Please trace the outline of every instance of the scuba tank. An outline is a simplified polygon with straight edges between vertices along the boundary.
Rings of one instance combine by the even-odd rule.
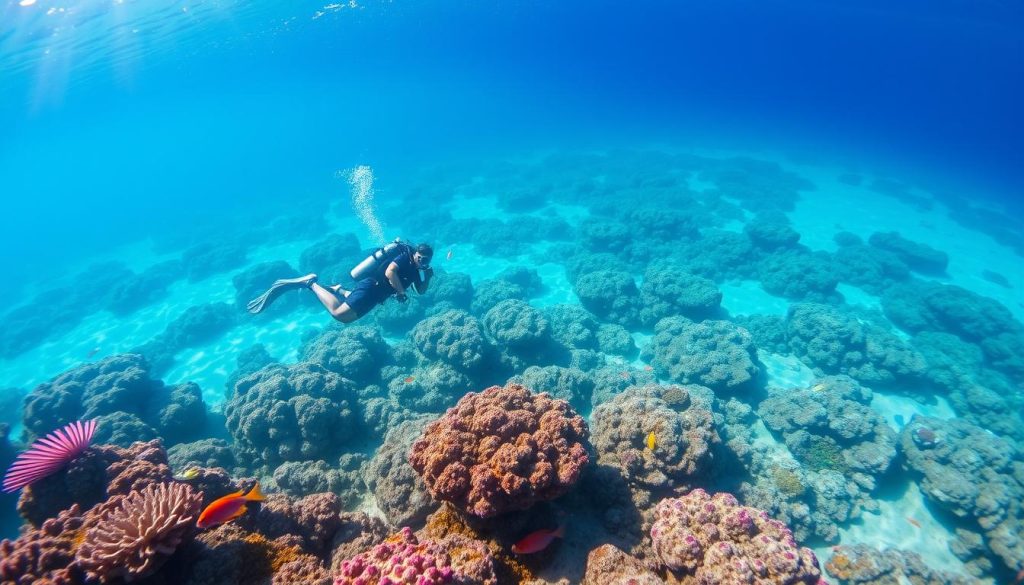
[[[350,272],[351,278],[356,281],[373,276],[378,270],[381,267],[395,258],[403,251],[410,248],[410,246],[402,242],[401,238],[396,238],[393,242],[389,243],[382,247],[377,249],[357,265]]]

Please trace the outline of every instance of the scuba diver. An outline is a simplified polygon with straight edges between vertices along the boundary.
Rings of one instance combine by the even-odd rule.
[[[349,273],[357,282],[353,290],[346,290],[339,284],[324,287],[317,283],[317,274],[309,274],[299,278],[277,280],[266,292],[248,303],[248,311],[253,314],[259,313],[284,292],[304,288],[311,289],[331,316],[342,323],[350,323],[362,317],[394,294],[398,301],[404,303],[408,301],[407,291],[411,285],[420,295],[425,293],[433,276],[433,271],[430,265],[434,250],[427,244],[412,245],[396,240],[376,250]]]

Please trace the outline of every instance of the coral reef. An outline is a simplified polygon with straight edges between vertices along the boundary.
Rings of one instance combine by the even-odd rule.
[[[366,255],[363,251],[355,235],[350,233],[339,234],[332,233],[317,241],[302,251],[299,258],[299,272],[304,274],[311,273],[317,273],[321,283],[340,283],[349,281],[349,270]]]
[[[641,356],[650,362],[659,376],[666,376],[674,382],[682,384],[699,384],[710,388],[717,393],[746,393],[754,390],[760,370],[752,337],[749,332],[727,321],[707,321],[695,323],[681,317],[668,317],[656,323],[654,336],[649,345],[642,350]]]
[[[825,565],[827,573],[839,580],[840,585],[882,585],[905,582],[914,583],[925,583],[931,585],[978,585],[979,581],[964,576],[941,571],[928,566],[924,560],[916,552],[893,549],[878,550],[865,544],[834,546],[831,557]]]
[[[709,389],[690,386],[665,386],[650,385],[630,388],[595,408],[592,417],[592,440],[598,456],[598,463],[618,468],[631,485],[650,491],[663,491],[678,487],[690,487],[709,471],[713,458],[713,448],[720,440],[715,429]],[[655,440],[653,450],[646,442],[651,434]]]
[[[581,274],[574,282],[574,290],[584,308],[603,320],[629,327],[638,325],[642,303],[640,294],[633,276],[629,272],[604,269]]]
[[[555,498],[565,493],[579,478],[581,471],[588,462],[589,432],[583,419],[573,411],[565,401],[552,399],[546,394],[535,395],[523,386],[510,384],[504,387],[493,386],[480,393],[469,393],[442,417],[427,426],[422,436],[413,444],[410,461],[434,497],[451,503],[469,514],[486,518],[509,511],[527,509],[536,502]]]
[[[758,408],[758,413],[768,428],[783,435],[786,445],[807,470],[818,472],[828,470],[837,472],[848,478],[845,492],[852,495],[856,505],[851,514],[858,516],[860,506],[871,505],[870,494],[876,486],[879,477],[886,473],[896,456],[896,436],[882,416],[869,407],[873,393],[849,377],[837,376],[816,380],[810,388],[780,390],[763,401]]]
[[[176,355],[183,350],[215,339],[236,325],[238,317],[233,306],[226,303],[209,303],[190,307],[168,324],[164,331],[131,352],[144,355],[153,373],[161,374],[167,371],[174,364]]]
[[[512,377],[509,382],[520,384],[536,392],[546,392],[557,398],[568,401],[572,407],[578,411],[584,411],[588,409],[591,402],[591,397],[595,384],[594,379],[581,369],[572,367],[568,368],[557,366],[529,366],[521,375]]]
[[[613,545],[609,544],[604,544],[590,551],[586,563],[586,571],[581,585],[660,585],[664,583],[663,579],[636,559],[628,555]]]
[[[1024,455],[1015,444],[960,419],[943,420],[917,416],[905,427],[900,436],[900,445],[905,456],[905,465],[919,480],[921,491],[933,505],[969,522],[963,528],[970,527],[984,537],[990,556],[1014,572],[1024,569],[1024,539],[1019,538],[1024,531]]]
[[[383,444],[363,470],[363,477],[367,487],[374,496],[378,506],[390,523],[395,526],[420,525],[432,511],[437,508],[437,503],[432,499],[425,485],[409,462],[408,454],[412,445],[422,432],[428,421],[427,417],[423,417],[402,423],[388,431]]]
[[[948,263],[948,255],[925,244],[911,241],[903,237],[897,232],[876,232],[871,235],[868,241],[871,246],[890,253],[897,257],[907,266],[914,271],[925,274],[940,275],[944,274]]]
[[[205,420],[206,411],[199,388],[191,383],[168,387],[158,380],[151,379],[149,366],[142,356],[135,354],[121,354],[73,368],[34,388],[25,399],[24,422],[30,439],[75,420],[101,417],[95,440],[102,443],[117,433],[118,421],[130,420],[144,428],[133,430],[139,435],[123,434],[119,443],[125,445],[143,437],[166,436],[171,442],[189,440],[200,432]],[[107,415],[118,415],[113,419],[103,417]]]
[[[861,322],[856,316],[844,313],[838,309],[827,305],[808,303],[791,304],[786,319],[786,329],[789,345],[793,353],[821,374],[846,374],[866,384],[883,387],[905,387],[923,379],[926,369],[924,357],[910,345],[881,327]]]
[[[428,359],[441,361],[465,372],[474,372],[483,364],[487,347],[479,320],[464,311],[450,310],[428,318],[416,326],[411,333],[411,340],[417,351]]]
[[[379,382],[379,370],[391,362],[390,348],[377,329],[366,326],[350,326],[331,326],[305,337],[300,350],[301,361],[318,365],[360,385],[365,385]]]
[[[486,549],[480,544],[468,557],[472,558],[468,572],[463,568],[464,560],[458,546],[465,548],[464,541],[456,544],[426,540],[420,541],[407,526],[372,549],[340,563],[339,574],[334,581],[334,585],[382,585],[388,583],[411,583],[430,585],[447,583],[462,584],[497,585],[497,580],[492,566],[489,571],[478,569],[481,564],[488,566],[492,563]]]
[[[713,281],[687,273],[682,265],[656,261],[648,265],[640,291],[642,307],[640,311],[640,320],[647,326],[652,326],[662,318],[679,315],[697,320],[714,316],[719,311],[722,298],[722,294]]]
[[[654,552],[660,564],[678,577],[691,576],[696,583],[760,583],[817,585],[821,577],[817,559],[810,549],[798,547],[789,529],[780,522],[770,519],[765,512],[740,505],[733,495],[725,493],[710,495],[702,489],[697,489],[680,498],[670,498],[659,502],[654,511],[655,522],[651,530]]]
[[[355,383],[315,364],[301,362],[291,366],[271,365],[238,380],[231,399],[225,403],[226,425],[234,440],[232,447],[239,462],[253,470],[264,469],[269,473],[285,462],[337,461],[350,439],[356,436],[361,425]]]
[[[278,279],[294,278],[299,272],[286,262],[279,260],[260,263],[250,266],[232,276],[232,282],[235,288],[234,305],[237,313],[247,313],[247,305],[248,301],[260,295],[265,291]],[[279,317],[300,307],[301,299],[300,294],[304,291],[298,290],[287,291],[278,297],[271,306],[270,310],[257,314],[257,318]]]

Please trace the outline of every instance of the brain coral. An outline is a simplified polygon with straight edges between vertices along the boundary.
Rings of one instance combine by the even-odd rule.
[[[595,409],[592,416],[594,445],[598,453],[599,462],[619,468],[630,482],[648,489],[661,489],[685,485],[707,470],[712,461],[712,446],[720,441],[715,428],[710,402],[703,398],[711,393],[703,387],[691,397],[691,390],[699,390],[695,387],[649,385],[630,388]],[[655,446],[651,450],[646,444],[649,433],[655,433]]]
[[[413,445],[410,460],[413,467],[423,478],[432,495],[476,516],[491,517],[507,511],[527,509],[536,502],[555,498],[565,493],[579,478],[582,470],[589,460],[587,452],[589,431],[582,417],[575,413],[566,401],[553,399],[548,394],[534,394],[521,385],[510,384],[504,387],[493,386],[480,393],[469,393],[442,417],[428,425],[423,434]]]
[[[722,298],[722,294],[712,280],[686,273],[685,267],[663,262],[653,262],[646,270],[643,283],[640,290],[643,307],[640,313],[641,320],[648,325],[652,325],[662,318],[677,315],[681,315],[694,319],[709,317],[719,310]]]
[[[672,381],[683,384],[698,384],[709,387],[717,392],[733,392],[742,391],[753,385],[760,371],[752,336],[748,331],[727,321],[706,321],[696,324],[682,317],[670,317],[660,320],[655,327],[655,335],[642,354],[649,359],[659,375],[668,376]]]
[[[693,582],[705,585],[734,583],[791,584],[817,585],[821,576],[817,559],[811,549],[798,547],[787,527],[758,509],[741,506],[731,494],[719,493],[712,496],[699,488],[682,497],[665,499],[656,506],[651,534],[655,556],[661,564],[678,577],[692,576]]]

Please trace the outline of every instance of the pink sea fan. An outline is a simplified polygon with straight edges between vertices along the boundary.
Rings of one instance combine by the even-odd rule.
[[[3,482],[2,492],[13,492],[55,472],[79,455],[88,447],[96,427],[96,420],[73,422],[34,442],[29,449],[20,454],[8,470]]]

